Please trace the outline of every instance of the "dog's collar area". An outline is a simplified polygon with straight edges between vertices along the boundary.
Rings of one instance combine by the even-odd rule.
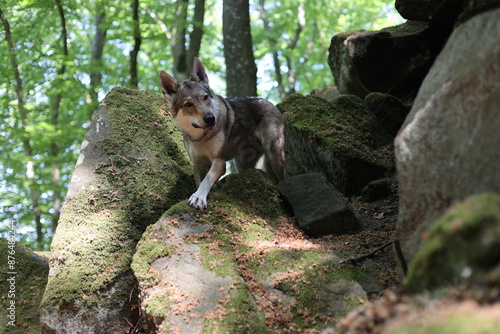
[[[197,142],[202,141],[208,132],[209,131],[205,129],[203,134],[202,135],[202,136],[197,139],[193,139],[186,133],[185,133],[188,140],[192,142]]]

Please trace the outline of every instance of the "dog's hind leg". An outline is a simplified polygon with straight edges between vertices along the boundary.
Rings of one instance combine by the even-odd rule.
[[[251,168],[255,168],[257,163],[257,162],[262,155],[262,151],[256,149],[246,154],[241,154],[238,156],[234,158],[234,162],[236,169],[238,173],[242,172]]]
[[[284,150],[277,148],[271,148],[265,151],[264,164],[264,170],[270,175],[271,175],[276,183],[283,181],[285,177],[284,172]]]
[[[234,159],[235,167],[238,172],[242,172],[251,168],[255,168],[258,161],[263,154],[263,148],[260,142],[257,138],[249,138],[240,144],[238,148],[238,155]]]
[[[272,135],[267,141],[263,143],[264,153],[265,154],[264,165],[265,171],[272,176],[277,184],[285,179],[284,164],[285,159],[284,144],[284,127],[277,127]]]

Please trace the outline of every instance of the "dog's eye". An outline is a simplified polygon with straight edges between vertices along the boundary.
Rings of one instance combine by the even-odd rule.
[[[184,103],[184,107],[188,108],[193,106],[193,103],[189,102],[185,102],[187,103]]]
[[[207,101],[209,98],[209,96],[205,94],[203,97],[203,100]]]

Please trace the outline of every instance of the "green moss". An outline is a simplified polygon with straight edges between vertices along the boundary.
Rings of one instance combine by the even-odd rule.
[[[450,315],[448,314],[443,316],[438,319],[427,318],[425,322],[421,322],[417,321],[412,324],[402,325],[394,329],[387,333],[389,334],[462,334],[474,333],[477,334],[487,334],[496,333],[500,325],[500,321],[492,315],[490,317],[482,315],[477,316],[472,313],[461,313]]]
[[[163,216],[182,215],[186,214],[196,216],[200,213],[199,212],[198,210],[190,206],[187,202],[187,200],[185,200],[173,205],[165,212]]]
[[[224,212],[229,216],[233,214],[240,217],[251,220],[257,217],[266,220],[272,225],[276,227],[278,218],[282,217],[283,210],[279,194],[273,182],[269,176],[260,170],[247,171],[249,177],[228,177],[222,180],[217,185],[209,200],[215,208],[221,212],[218,216]],[[258,187],[254,186],[256,181],[259,185]],[[233,227],[238,227],[234,224]]]
[[[391,169],[393,164],[392,157],[384,153],[383,146],[391,143],[393,139],[375,117],[367,112],[367,108],[359,97],[348,95],[344,95],[330,101],[298,94],[292,94],[277,106],[282,111],[285,122],[294,128],[313,140],[327,145],[335,155],[344,157],[348,159],[357,159],[364,160],[387,169]]]
[[[141,281],[141,288],[148,288],[148,287],[158,283],[160,279],[160,275],[155,271],[149,272],[150,266],[157,258],[166,257],[173,253],[176,249],[175,245],[168,244],[155,238],[156,232],[149,226],[142,238],[137,245],[137,250],[133,257],[133,261],[131,267],[137,279]]]
[[[36,333],[41,331],[38,317],[38,307],[47,282],[48,268],[47,261],[43,259],[24,246],[19,244],[9,244],[7,240],[0,238],[0,254],[2,254],[2,260],[0,264],[0,325],[2,329],[13,334]],[[11,301],[15,303],[13,307]]]
[[[132,90],[124,88],[115,88],[105,97],[106,112],[113,127],[112,135],[101,143],[110,157],[108,162],[99,165],[95,172],[104,174],[111,185],[121,190],[121,199],[128,202],[127,211],[134,224],[139,224],[141,229],[156,221],[165,209],[177,203],[180,199],[188,197],[194,186],[191,163],[183,146],[181,134],[175,127],[168,114],[166,101],[160,96],[141,91]]]
[[[96,190],[86,193],[80,193],[75,198],[68,200],[65,206],[66,211],[59,224],[57,237],[52,244],[52,252],[57,255],[56,261],[61,264],[53,268],[53,274],[47,285],[44,302],[49,298],[54,298],[60,303],[68,303],[77,298],[85,305],[90,306],[99,300],[100,291],[106,287],[118,276],[129,269],[131,258],[135,248],[135,241],[139,236],[138,231],[123,224],[125,217],[124,211],[117,208],[98,211],[93,208],[95,202],[97,207],[103,203],[93,198],[103,198],[105,194],[109,194],[108,190]]]
[[[258,310],[252,296],[244,284],[240,282],[234,283],[234,288],[231,293],[229,301],[225,307],[226,313],[222,320],[216,319],[205,320],[202,333],[207,333],[243,334],[252,333],[258,334],[265,333],[269,333],[269,331],[266,327],[265,316],[263,312]]]
[[[180,231],[186,231],[186,227],[192,228],[194,222],[201,224],[211,224],[205,229],[201,228],[195,233],[184,235],[176,246],[176,254],[184,248],[184,244],[196,244],[200,249],[199,261],[204,268],[233,283],[223,291],[230,291],[228,297],[218,301],[216,316],[212,314],[204,319],[202,327],[203,333],[269,333],[289,330],[298,332],[325,327],[326,316],[330,316],[330,320],[351,310],[359,305],[359,295],[366,296],[360,287],[360,294],[344,288],[337,294],[324,289],[330,285],[343,287],[347,284],[369,285],[371,281],[368,269],[337,264],[336,256],[323,250],[309,249],[292,249],[288,243],[283,244],[282,233],[290,233],[291,226],[283,227],[283,218],[286,214],[281,204],[278,192],[268,176],[257,170],[252,170],[244,173],[227,176],[210,194],[208,210],[202,212],[194,211],[184,201],[174,206],[163,216],[161,221],[148,228],[142,239],[138,246],[139,252],[134,257],[133,269],[138,276],[140,288],[149,287],[155,280],[140,273],[147,273],[153,260],[174,253],[167,251],[161,256],[162,248],[157,244],[166,244],[167,237],[177,233],[174,228],[180,227]],[[168,315],[169,309],[168,294],[162,294],[156,301],[147,301],[146,312],[160,319]],[[342,299],[342,312],[331,311],[332,298]],[[169,282],[161,282],[158,289],[164,284]],[[311,315],[305,319],[304,313]],[[327,298],[318,299],[326,294]],[[139,269],[135,267],[137,260]]]
[[[124,88],[115,88],[104,98],[105,112],[112,130],[110,136],[98,143],[109,157],[95,168],[96,178],[79,193],[65,203],[57,231],[52,244],[51,272],[42,304],[44,308],[50,303],[90,307],[98,303],[102,305],[115,302],[103,297],[107,290],[123,277],[130,275],[130,266],[137,242],[148,225],[158,220],[164,211],[180,200],[188,197],[194,187],[190,161],[182,144],[180,134],[169,118],[166,101],[158,95]],[[121,298],[129,292],[117,290],[115,298]],[[166,253],[166,249],[151,249],[151,252]]]
[[[498,271],[498,252],[500,236],[500,195],[491,193],[472,196],[451,208],[440,218],[434,223],[428,233],[428,237],[410,264],[405,284],[408,289],[414,291],[420,291],[426,289],[434,289],[447,284],[453,285],[465,280],[471,282],[487,279],[496,284],[500,284],[500,277],[492,274]]]
[[[171,294],[166,291],[162,291],[152,296],[149,300],[148,298],[147,302],[143,305],[146,307],[146,311],[152,316],[156,318],[161,319],[169,313],[171,304],[170,299]],[[167,333],[164,328],[163,332]]]

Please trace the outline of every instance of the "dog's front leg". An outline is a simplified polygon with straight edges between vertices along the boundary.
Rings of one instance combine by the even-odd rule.
[[[188,204],[198,209],[206,209],[207,205],[207,197],[210,190],[215,182],[225,173],[226,169],[226,163],[224,159],[215,158],[212,162],[210,169],[205,177],[200,184],[196,192],[189,198]]]

